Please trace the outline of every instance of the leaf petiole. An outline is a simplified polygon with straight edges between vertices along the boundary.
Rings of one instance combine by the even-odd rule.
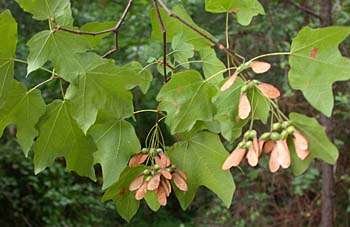
[[[277,52],[273,53],[270,53],[257,56],[248,61],[248,62],[252,62],[259,59],[272,56],[286,55],[290,55],[292,53],[290,52]]]

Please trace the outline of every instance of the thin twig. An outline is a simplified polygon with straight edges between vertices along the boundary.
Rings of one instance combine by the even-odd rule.
[[[234,52],[233,52],[220,43],[213,39],[203,32],[186,21],[182,18],[172,12],[166,5],[162,0],[157,0],[161,6],[166,12],[169,16],[174,18],[191,29],[204,38],[211,42],[211,43],[216,45],[219,49],[223,51],[230,56],[233,60],[237,61],[237,59]]]
[[[308,8],[300,5],[295,2],[291,0],[286,0],[287,2],[288,3],[296,7],[296,8],[300,9],[306,13],[308,13],[308,14],[317,18],[321,20],[321,16],[315,13],[315,12]]]
[[[163,49],[163,62],[164,78],[164,82],[165,84],[168,80],[167,73],[167,63],[166,59],[167,55],[167,50],[166,46],[167,44],[166,33],[166,29],[164,25],[164,23],[161,17],[157,1],[156,0],[152,0],[154,8],[155,8],[156,13],[159,24],[161,28],[162,33]]]
[[[60,25],[56,25],[54,29],[54,31],[59,31],[59,30],[75,34],[82,35],[89,35],[94,36],[109,33],[113,32],[114,34],[115,39],[114,46],[111,50],[107,51],[106,53],[102,55],[102,57],[106,57],[113,53],[119,49],[118,40],[118,33],[121,26],[125,20],[126,17],[128,13],[129,12],[133,2],[133,0],[129,0],[127,5],[125,8],[121,17],[118,21],[114,28],[104,30],[95,32],[90,32],[86,31],[76,30],[65,28]]]

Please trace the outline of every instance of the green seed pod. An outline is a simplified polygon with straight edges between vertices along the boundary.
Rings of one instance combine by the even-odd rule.
[[[257,132],[255,130],[251,130],[249,134],[249,137],[252,139],[257,136]]]
[[[244,148],[246,146],[246,142],[243,141],[239,143],[237,147],[240,148]]]
[[[167,171],[171,173],[175,170],[174,169],[170,167],[166,168],[166,172]]]
[[[272,139],[270,140],[277,141],[281,139],[281,135],[280,134],[276,132],[272,132],[270,138]]]
[[[295,129],[295,127],[293,126],[289,126],[287,129],[288,134],[291,135],[294,133]]]
[[[278,123],[274,123],[272,126],[272,130],[274,131],[277,131],[281,129],[282,126],[281,123],[277,122]]]
[[[140,151],[144,154],[147,154],[148,153],[148,149],[147,148],[144,148]]]
[[[249,140],[250,138],[250,130],[249,130],[247,131],[246,131],[243,137],[245,140]]]
[[[146,176],[150,175],[151,171],[149,169],[145,169],[143,172],[144,175]]]
[[[245,145],[245,148],[250,149],[251,148],[253,144],[252,141],[247,141]]]
[[[291,124],[291,122],[289,121],[285,121],[282,123],[282,126],[284,129],[288,128]]]
[[[164,151],[160,148],[157,148],[156,150],[157,154],[159,154]]]
[[[241,87],[241,94],[246,92],[248,90],[248,86],[246,85],[245,85]]]
[[[152,155],[154,155],[156,152],[155,148],[150,148],[149,153]]]
[[[287,138],[289,134],[287,130],[283,130],[280,135],[281,139],[282,140],[288,139]]]
[[[155,171],[156,169],[156,171],[160,169],[160,166],[157,164],[156,163],[153,167]]]
[[[271,133],[270,132],[266,132],[264,133],[260,136],[259,140],[264,140],[265,141],[270,139]]]
[[[152,176],[147,176],[145,180],[147,182],[151,180],[152,178]]]

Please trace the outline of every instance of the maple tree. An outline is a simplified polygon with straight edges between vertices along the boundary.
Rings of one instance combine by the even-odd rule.
[[[0,14],[0,67],[0,125],[1,133],[10,124],[16,124],[18,141],[26,156],[33,147],[35,173],[39,173],[53,163],[56,158],[64,156],[67,170],[96,181],[94,166],[98,163],[102,169],[104,195],[103,200],[114,200],[119,214],[129,221],[139,208],[139,200],[144,199],[152,210],[157,211],[161,205],[166,205],[167,197],[174,192],[182,208],[186,209],[194,199],[198,187],[204,186],[213,191],[229,208],[235,189],[235,183],[228,169],[238,166],[246,155],[250,166],[257,166],[261,154],[269,155],[269,167],[271,172],[290,167],[295,175],[301,175],[316,157],[334,165],[338,157],[338,150],[328,139],[323,128],[315,119],[299,113],[290,113],[288,117],[278,108],[279,89],[273,85],[257,80],[271,69],[268,57],[281,55],[288,56],[290,68],[288,78],[291,87],[300,90],[311,105],[327,116],[331,116],[333,105],[332,84],[336,81],[349,80],[350,61],[339,53],[338,46],[350,33],[350,27],[303,28],[294,39],[290,52],[280,52],[263,54],[248,60],[229,49],[229,45],[220,44],[210,33],[197,25],[182,6],[178,5],[171,9],[161,0],[153,0],[154,9],[150,12],[150,22],[152,26],[152,39],[163,42],[163,53],[156,58],[151,58],[146,66],[134,61],[122,66],[117,66],[113,59],[109,59],[110,54],[118,50],[118,29],[125,23],[133,1],[129,0],[122,15],[116,23],[90,23],[78,28],[74,26],[69,0],[17,0],[18,4],[36,20],[48,21],[48,29],[35,34],[27,43],[30,52],[26,60],[16,59],[17,24],[8,9]],[[205,8],[208,12],[234,15],[240,24],[249,25],[253,17],[265,12],[258,0],[205,0]],[[164,83],[156,98],[159,104],[157,109],[134,110],[132,90],[138,87],[144,94],[150,88],[153,77],[150,69],[153,65],[164,78]],[[30,89],[14,79],[14,64],[27,64],[27,77],[35,70],[43,70],[49,73],[47,80]],[[149,132],[146,141],[139,141],[132,123],[134,115],[143,113],[157,115],[154,126]],[[45,103],[40,87],[55,80],[59,81],[62,97],[49,103]],[[101,56],[91,50],[110,34],[114,34],[115,46]],[[173,144],[165,143],[160,125],[163,121],[177,142]],[[255,121],[261,121],[267,128],[266,132],[254,131]],[[223,140],[236,146],[230,155],[223,144]],[[216,57],[219,50],[227,54],[227,62],[223,62]],[[195,62],[201,64],[201,68],[192,66]]]

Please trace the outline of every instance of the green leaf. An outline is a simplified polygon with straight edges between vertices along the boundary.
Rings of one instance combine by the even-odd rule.
[[[122,68],[124,71],[128,71],[131,73],[127,73],[130,75],[125,75],[131,78],[128,78],[128,83],[129,83],[133,86],[138,85],[143,94],[146,94],[151,84],[153,77],[152,73],[147,69],[144,69],[142,65],[139,62],[133,61],[123,66]]]
[[[7,10],[0,14],[0,44],[1,42],[0,49],[0,105],[2,104],[6,97],[10,94],[13,82],[14,70],[14,65],[13,58],[15,58],[17,38],[17,24],[15,20],[12,16],[10,11]]]
[[[80,28],[81,31],[94,32],[102,31],[105,30],[113,28],[115,26],[116,22],[110,21],[106,21],[108,22],[91,22],[84,25]],[[101,40],[106,37],[110,35],[110,33],[104,33],[106,34],[96,35],[97,36],[85,35],[84,37],[89,40],[90,44],[90,46],[94,47],[100,44]]]
[[[219,13],[237,11],[237,19],[240,24],[245,26],[250,24],[251,21],[253,17],[258,15],[260,14],[264,16],[265,12],[262,6],[259,2],[258,0],[206,0],[205,5],[206,11],[214,13]]]
[[[131,156],[141,150],[141,146],[134,129],[132,125],[126,121],[116,119],[106,114],[100,114],[95,124],[90,129],[88,133],[92,136],[97,146],[98,150],[94,155],[95,163],[101,164],[103,176],[103,189],[107,188],[117,181],[121,173],[126,166]]]
[[[270,103],[268,99],[256,88],[253,88],[248,91],[248,95],[252,108],[252,112],[254,115],[254,119],[260,120],[265,124],[266,124],[270,113]]]
[[[84,135],[84,134],[71,116],[69,105],[69,101],[56,100],[49,105],[48,106],[46,114],[42,117],[38,125],[40,134],[34,146],[34,159],[35,173],[37,174],[52,164],[55,159],[59,157],[64,157],[66,161],[66,169],[69,171],[74,171],[80,175],[89,177],[93,180],[95,180],[93,153],[96,151],[96,147],[91,138]]]
[[[310,156],[304,161],[298,158],[294,149],[294,146],[288,146],[293,149],[291,149],[292,164],[291,166],[294,174],[299,175],[303,173],[308,167],[314,158],[320,159],[330,164],[334,164],[338,158],[339,153],[336,146],[330,142],[325,132],[325,128],[318,123],[315,119],[296,113],[290,113],[289,117],[293,124],[307,139],[309,143]]]
[[[153,191],[147,191],[146,195],[145,195],[144,199],[146,202],[148,206],[151,210],[155,212],[159,210],[160,208],[160,204],[159,204],[157,196],[155,192]]]
[[[15,124],[17,127],[17,135],[18,141],[26,156],[27,156],[31,146],[32,146],[34,139],[38,134],[38,132],[35,127],[39,120],[39,119],[45,112],[46,107],[39,90],[34,90],[27,94],[26,88],[20,83],[18,81],[12,80],[12,84],[13,83],[11,92],[0,108],[0,136],[1,136],[5,127],[11,124]]]
[[[300,89],[303,93],[308,102],[318,110],[328,116],[331,116],[334,103],[334,99],[332,89],[332,84],[336,81],[341,81],[350,79],[350,61],[348,58],[342,57],[339,51],[339,44],[350,34],[350,27],[332,27],[317,29],[313,29],[306,27],[299,32],[297,36],[293,41],[291,48],[291,55],[289,59],[289,63],[291,68],[289,72],[289,82],[294,89]]]
[[[103,201],[112,200],[114,201],[116,205],[117,211],[123,219],[129,222],[136,213],[139,207],[140,201],[135,199],[135,192],[129,191],[129,186],[132,181],[147,168],[144,166],[138,166],[134,168],[127,167],[122,173],[117,183],[110,187],[105,193],[102,199]]]
[[[211,99],[215,94],[216,90],[212,84],[202,80],[201,75],[195,71],[185,71],[173,75],[172,79],[164,86],[163,86],[158,95],[157,99],[160,103],[159,108],[163,111],[167,111],[167,117],[165,121],[169,127],[172,134],[179,132],[185,132],[191,130],[197,121],[208,121],[212,120],[213,114],[213,108],[211,103]]]
[[[244,84],[243,79],[237,78],[234,84],[228,89],[224,91],[219,91],[215,97],[213,102],[216,108],[217,112],[214,118],[220,126],[220,131],[223,137],[230,142],[232,142],[238,137],[239,137],[245,124],[246,124],[247,120],[243,121],[239,119],[238,114],[238,109],[241,92],[239,91]]]
[[[133,110],[132,94],[126,89],[135,87],[135,85],[144,83],[144,77],[139,75],[135,69],[135,63],[131,63],[123,67],[117,67],[112,59],[104,59],[97,55],[92,53],[77,56],[77,61],[84,67],[84,71],[79,78],[78,83],[70,85],[66,93],[66,99],[71,100],[74,107],[72,111],[73,116],[77,121],[82,130],[86,132],[95,121],[99,110],[104,110],[114,115],[115,118],[120,119],[126,118],[132,116]]]
[[[210,42],[191,29],[174,18],[169,16],[161,7],[160,10],[159,8],[164,24],[165,28],[172,28],[167,30],[167,40],[170,41],[179,33],[183,33],[184,37],[184,41],[193,45],[196,50],[199,50],[206,47],[214,45]],[[178,5],[172,10],[175,14],[179,16],[187,22],[207,35],[213,39],[216,39],[206,31],[202,29],[197,25],[196,25],[183,7]],[[152,38],[158,40],[162,40],[162,34],[158,20],[154,9],[152,9],[151,12],[152,36]]]
[[[231,173],[228,171],[223,171],[221,168],[223,163],[229,154],[225,149],[220,141],[219,136],[206,132],[200,132],[192,138],[186,141],[180,141],[173,146],[168,153],[173,163],[186,173],[188,178],[187,182],[189,189],[188,193],[177,190],[175,192],[182,208],[185,209],[190,205],[195,196],[196,191],[199,186],[204,186],[217,194],[220,199],[224,202],[227,207],[231,206],[233,194],[235,190],[235,185]]]
[[[215,50],[211,48],[206,48],[201,50],[200,51],[200,57],[203,62],[202,66],[205,78],[208,78],[214,75],[217,75],[210,81],[216,83],[222,81],[223,77],[223,73],[218,73],[221,71],[225,70],[226,68],[222,61],[221,61],[217,58]]]
[[[184,67],[188,69],[189,69],[190,65],[190,63],[188,63],[189,58],[192,58],[194,55],[194,49],[193,45],[189,44],[185,42],[183,33],[181,32],[174,36],[172,42],[172,47],[174,54],[175,61],[182,65]]]
[[[19,5],[23,8],[23,10],[32,14],[34,19],[41,20],[47,20],[54,19],[58,24],[63,25],[71,25],[73,22],[70,0],[16,0]]]
[[[27,74],[31,73],[31,72],[36,70],[42,66],[48,61],[52,61],[54,67],[59,75],[69,82],[74,82],[78,75],[80,73],[84,72],[84,66],[78,61],[76,53],[81,53],[85,52],[90,48],[89,41],[85,38],[81,36],[69,33],[62,31],[43,31],[38,33],[31,38],[27,44],[30,50],[30,53],[28,57],[28,63]]]

